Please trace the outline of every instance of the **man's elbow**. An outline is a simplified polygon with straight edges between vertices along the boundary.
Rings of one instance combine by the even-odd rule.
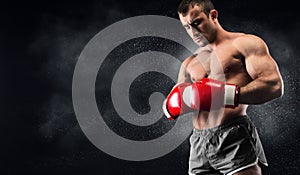
[[[279,98],[283,96],[284,92],[284,88],[282,80],[281,80],[277,81],[277,82],[273,87],[273,92],[274,98]]]

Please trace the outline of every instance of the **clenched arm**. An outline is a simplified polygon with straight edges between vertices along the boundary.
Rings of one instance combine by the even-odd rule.
[[[251,35],[246,35],[241,39],[237,42],[239,46],[238,47],[242,53],[245,57],[246,68],[248,73],[252,77],[253,81],[249,83],[245,86],[240,88],[240,92],[239,103],[244,104],[261,104],[272,100],[280,97],[283,93],[283,84],[281,76],[277,65],[273,58],[272,58],[264,41],[258,37]]]
[[[181,65],[178,75],[177,84],[188,82],[192,82],[191,81],[190,77],[187,71],[187,66],[190,61],[191,58],[190,57],[186,59]]]

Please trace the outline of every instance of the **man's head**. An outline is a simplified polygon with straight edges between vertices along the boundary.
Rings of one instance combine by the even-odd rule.
[[[180,4],[179,5],[178,9],[178,13],[184,15],[182,16],[186,16],[186,14],[188,11],[191,5],[192,9],[195,5],[199,5],[203,8],[203,12],[207,15],[208,18],[209,16],[210,11],[214,9],[214,6],[212,2],[210,1],[212,0],[182,0]]]
[[[203,46],[210,42],[214,41],[215,35],[218,13],[214,8],[214,6],[211,0],[184,0],[179,4],[178,11],[179,17],[182,24],[196,44],[200,46]]]

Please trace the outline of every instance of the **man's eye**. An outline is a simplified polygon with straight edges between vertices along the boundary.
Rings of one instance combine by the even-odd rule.
[[[185,29],[190,29],[190,27],[191,26],[187,25],[185,27],[184,25]]]
[[[197,20],[193,22],[193,26],[198,26],[201,22],[201,20]]]

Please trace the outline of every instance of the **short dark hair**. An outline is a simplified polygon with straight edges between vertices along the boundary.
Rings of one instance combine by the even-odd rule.
[[[210,1],[212,0],[182,0],[180,4],[179,5],[178,9],[178,13],[180,13],[184,16],[185,16],[188,10],[190,5],[193,7],[196,5],[199,5],[203,7],[203,10],[206,15],[209,16],[210,11],[215,8],[214,7],[214,6],[212,2]]]

